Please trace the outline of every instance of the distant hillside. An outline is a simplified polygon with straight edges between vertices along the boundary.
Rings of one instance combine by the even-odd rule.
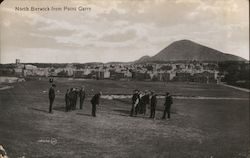
[[[107,64],[132,64],[134,62],[106,62],[108,63],[104,63]]]
[[[190,61],[194,60],[199,61],[246,61],[246,59],[233,55],[224,53],[208,47],[199,44],[189,40],[182,40],[174,42],[162,50],[157,54],[155,56],[149,57],[150,56],[145,56],[136,61],[137,63],[146,62],[151,62],[156,61],[160,62],[177,61]]]
[[[149,61],[151,57],[147,55],[148,56],[144,56],[137,60],[136,62],[141,63],[141,62],[145,62]]]

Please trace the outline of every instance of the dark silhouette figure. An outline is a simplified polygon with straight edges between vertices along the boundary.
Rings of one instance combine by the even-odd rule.
[[[74,99],[73,92],[73,88],[70,88],[69,95],[68,93],[69,101],[69,110],[73,110]]]
[[[78,94],[77,89],[74,89],[72,93],[73,93],[73,110],[77,109],[76,108],[77,101],[78,97]]]
[[[146,115],[147,105],[149,104],[150,100],[150,95],[147,93],[146,92],[144,96],[142,96],[141,101],[141,113],[145,115]]]
[[[151,100],[151,110],[150,108],[151,111],[150,118],[155,118],[155,112],[157,103],[157,99],[156,94],[155,95],[153,91],[151,94],[152,95]]]
[[[136,109],[137,104],[138,106],[139,100],[139,96],[138,92],[140,92],[138,90],[134,90],[134,93],[132,97],[132,106],[130,114],[130,116],[133,116],[135,112],[135,114],[137,114]]]
[[[67,113],[70,109],[70,99],[69,94],[70,92],[68,88],[67,91],[65,95],[65,110]]]
[[[92,116],[95,117],[96,117],[96,105],[99,105],[100,101],[100,97],[102,93],[100,92],[96,94],[92,97],[91,101],[92,107]]]
[[[49,113],[52,113],[52,107],[54,102],[55,96],[55,89],[53,89],[57,86],[54,84],[53,83],[49,90],[49,103],[50,101],[49,108]]]
[[[135,107],[135,115],[139,114],[137,113],[142,114],[142,99],[143,93],[140,91],[138,91],[138,94],[137,103]]]
[[[164,113],[162,119],[166,119],[166,112],[168,114],[167,118],[170,119],[170,112],[171,106],[173,102],[172,96],[170,95],[169,94],[167,91],[166,96],[165,102],[164,107],[165,105]]]
[[[82,109],[84,100],[85,100],[85,91],[83,87],[82,87],[79,92],[80,104],[80,109]]]

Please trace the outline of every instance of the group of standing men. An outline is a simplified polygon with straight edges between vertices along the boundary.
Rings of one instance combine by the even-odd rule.
[[[142,114],[146,115],[147,107],[150,103],[150,118],[155,118],[155,114],[157,102],[157,96],[153,91],[151,92],[145,91],[144,93],[138,90],[135,90],[133,95],[132,98],[132,108],[129,116],[133,116],[138,114]],[[65,107],[65,111],[67,112],[71,110],[75,110],[78,98],[79,96],[80,100],[79,109],[82,109],[84,100],[85,100],[86,95],[84,87],[81,87],[79,91],[77,88],[75,88],[67,89],[67,91],[65,95],[65,102],[66,106]],[[171,95],[167,92],[166,93],[166,94],[164,106],[165,106],[164,111],[162,118],[162,119],[166,119],[166,115],[167,113],[167,118],[170,119],[170,109],[173,102],[173,99]],[[92,105],[92,116],[96,118],[96,106],[99,105],[102,92],[98,92],[98,93],[94,95],[90,101]],[[49,90],[49,99],[50,103],[49,108],[49,112],[52,113],[52,107],[55,97],[55,89],[53,89],[57,86],[53,83]]]
[[[157,96],[153,91],[151,92],[147,92],[149,91],[144,92],[144,93],[138,90],[135,90],[133,95],[132,98],[132,106],[130,114],[130,116],[135,116],[139,113],[140,114],[146,114],[147,106],[148,105],[150,104],[150,118],[155,118],[155,114],[157,102]],[[162,119],[166,119],[166,115],[167,113],[167,118],[170,119],[170,109],[173,102],[173,99],[171,95],[167,92],[166,93],[166,94],[164,106],[165,106],[163,114]]]
[[[76,108],[76,106],[78,98],[78,96],[80,100],[79,109],[82,109],[84,100],[85,100],[85,91],[84,87],[81,87],[80,90],[77,88],[73,88],[67,89],[67,91],[65,95],[65,111],[67,112],[71,110],[75,110]]]
[[[86,96],[86,93],[84,87],[79,88],[81,89],[75,88],[73,88],[67,89],[65,96],[65,110],[66,112],[77,109],[76,108],[77,102],[79,97],[80,100],[79,109],[81,109],[83,108],[83,104]],[[100,100],[101,92],[99,92],[93,96],[90,102],[91,102],[92,106],[92,116],[96,117],[96,106],[99,105]],[[55,97],[55,89],[56,85],[54,84],[53,83],[49,90],[49,113],[52,113],[52,108]]]

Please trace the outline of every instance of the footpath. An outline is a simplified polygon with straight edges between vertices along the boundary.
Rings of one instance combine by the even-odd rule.
[[[219,85],[222,85],[226,87],[228,87],[239,90],[246,92],[248,92],[249,94],[250,90],[249,89],[243,88],[238,87],[225,84],[226,83],[222,83]]]

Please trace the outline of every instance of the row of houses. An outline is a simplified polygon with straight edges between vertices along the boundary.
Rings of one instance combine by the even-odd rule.
[[[183,71],[177,72],[172,71],[166,72],[154,72],[150,71],[146,72],[140,72],[132,71],[134,72],[124,71],[120,72],[112,71],[104,70],[106,71],[100,70],[102,71],[94,71],[87,75],[82,71],[75,71],[74,73],[74,77],[77,78],[100,79],[99,80],[105,79],[120,80],[130,80],[151,81],[163,81],[168,82],[173,81],[186,82],[190,82],[211,83],[216,83],[220,82],[220,79],[218,75],[218,71],[207,71],[209,70],[192,73]]]
[[[152,81],[162,81],[169,82],[173,81],[186,82],[191,82],[214,83],[219,82],[220,78],[218,75],[218,71],[216,67],[216,64],[202,63],[195,64],[191,63],[159,64],[95,64],[87,65],[82,68],[76,68],[73,64],[69,64],[64,67],[56,67],[58,68],[50,67],[46,67],[40,68],[34,65],[30,64],[26,64],[16,63],[15,67],[11,71],[15,76],[26,77],[34,76],[47,77],[51,76],[58,77],[71,77],[76,78],[95,79],[102,80],[106,79],[117,80],[129,80]]]

